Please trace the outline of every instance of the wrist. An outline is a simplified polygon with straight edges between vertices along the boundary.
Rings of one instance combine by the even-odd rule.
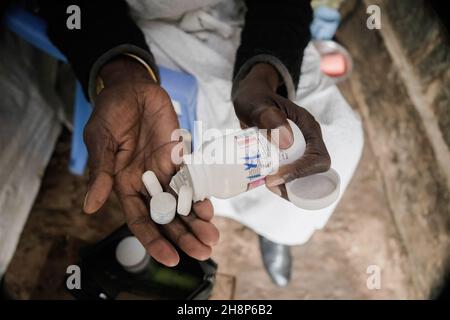
[[[240,85],[246,86],[247,84],[253,87],[264,88],[262,89],[268,90],[275,93],[281,84],[281,80],[277,70],[271,65],[267,63],[257,63],[252,67],[247,75],[241,81]]]
[[[98,75],[102,80],[105,87],[111,86],[120,83],[124,82],[149,81],[155,84],[158,84],[155,80],[149,73],[147,69],[140,63],[136,60],[128,56],[123,55],[115,58],[110,61],[103,66],[100,71]]]

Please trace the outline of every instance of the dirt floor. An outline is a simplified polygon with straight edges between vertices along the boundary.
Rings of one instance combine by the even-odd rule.
[[[370,141],[366,141],[362,158],[356,173],[342,200],[324,229],[316,232],[306,245],[292,247],[294,260],[292,281],[287,288],[278,288],[271,283],[262,266],[256,234],[236,222],[222,218],[214,218],[221,232],[221,240],[214,252],[213,258],[219,265],[217,279],[211,299],[404,299],[417,297],[417,293],[410,280],[407,261],[387,204],[383,186],[370,145]],[[70,295],[64,290],[63,281],[67,265],[75,262],[80,246],[98,241],[124,223],[117,201],[112,197],[103,210],[94,216],[83,215],[81,208],[85,192],[86,177],[75,177],[68,172],[67,165],[70,148],[70,135],[65,131],[60,138],[43,179],[41,189],[22,234],[18,248],[4,278],[4,289],[8,297],[22,299],[71,299]],[[371,265],[380,270],[380,289],[369,289],[367,283],[369,275],[367,271]]]

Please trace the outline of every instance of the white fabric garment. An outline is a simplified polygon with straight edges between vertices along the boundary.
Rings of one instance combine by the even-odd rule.
[[[243,5],[241,1],[219,0],[129,0],[133,15],[143,31],[158,64],[192,74],[197,78],[199,85],[197,119],[202,121],[203,129],[216,128],[221,130],[230,129],[240,129],[230,98],[232,73],[235,52],[239,43],[240,30],[243,24]],[[298,90],[294,102],[310,111],[321,125],[324,139],[332,160],[332,166],[341,176],[341,197],[351,179],[359,160],[363,145],[363,133],[360,120],[342,96],[331,80],[323,76],[319,69],[320,58],[313,45],[309,44],[305,51]],[[304,244],[317,229],[323,228],[335,208],[336,204],[318,211],[309,211],[301,209],[272,193],[263,186],[227,200],[212,199],[216,214],[234,219],[252,229],[257,233],[275,242],[288,245]]]

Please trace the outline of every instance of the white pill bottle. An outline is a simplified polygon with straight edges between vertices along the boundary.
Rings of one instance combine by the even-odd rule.
[[[279,149],[276,143],[278,131],[272,130],[261,130],[255,127],[242,130],[210,140],[202,145],[200,149],[191,154],[183,156],[183,163],[179,171],[172,179],[170,183],[171,188],[177,193],[183,185],[191,187],[193,191],[193,202],[199,201],[212,197],[227,199],[257,187],[265,184],[265,177],[270,174],[276,173],[279,167],[293,162],[301,157],[305,151],[306,145],[303,135],[297,125],[288,119],[294,138],[293,144],[287,149]],[[336,187],[326,195],[322,194],[313,199],[305,199],[309,204],[303,205],[302,196],[289,192],[290,189],[301,190],[301,188],[294,188],[293,182],[299,183],[298,179],[286,184],[289,200],[299,207],[307,209],[319,209],[330,204],[319,200],[325,197],[327,202],[336,200],[339,186],[339,176],[332,170],[326,173],[326,179],[331,180]],[[313,183],[321,183],[321,179],[315,179]],[[271,135],[270,142],[267,135]],[[310,200],[317,202],[311,204]],[[308,183],[308,180],[301,183]]]

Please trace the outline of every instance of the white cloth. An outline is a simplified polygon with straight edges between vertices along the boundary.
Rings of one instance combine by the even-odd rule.
[[[216,0],[129,0],[137,22],[143,31],[158,64],[190,73],[198,79],[199,87],[197,118],[203,122],[203,129],[214,128],[222,130],[233,128],[240,129],[230,98],[232,73],[235,52],[239,43],[240,28],[243,22],[242,5],[240,1]],[[332,159],[332,166],[341,176],[341,197],[347,186],[359,161],[363,145],[363,132],[360,120],[342,96],[334,83],[322,75],[319,69],[320,58],[312,43],[305,50],[298,91],[294,102],[302,106],[312,113],[321,126],[324,139]],[[270,192],[264,187],[259,187],[232,199],[224,200],[212,199],[216,214],[234,219],[252,229],[257,233],[275,242],[288,245],[304,244],[317,229],[323,228],[335,208],[336,204],[318,211],[309,211],[300,209]],[[209,20],[204,29],[196,22],[194,17]],[[228,27],[223,30],[223,22]],[[189,11],[189,16],[182,16]]]

